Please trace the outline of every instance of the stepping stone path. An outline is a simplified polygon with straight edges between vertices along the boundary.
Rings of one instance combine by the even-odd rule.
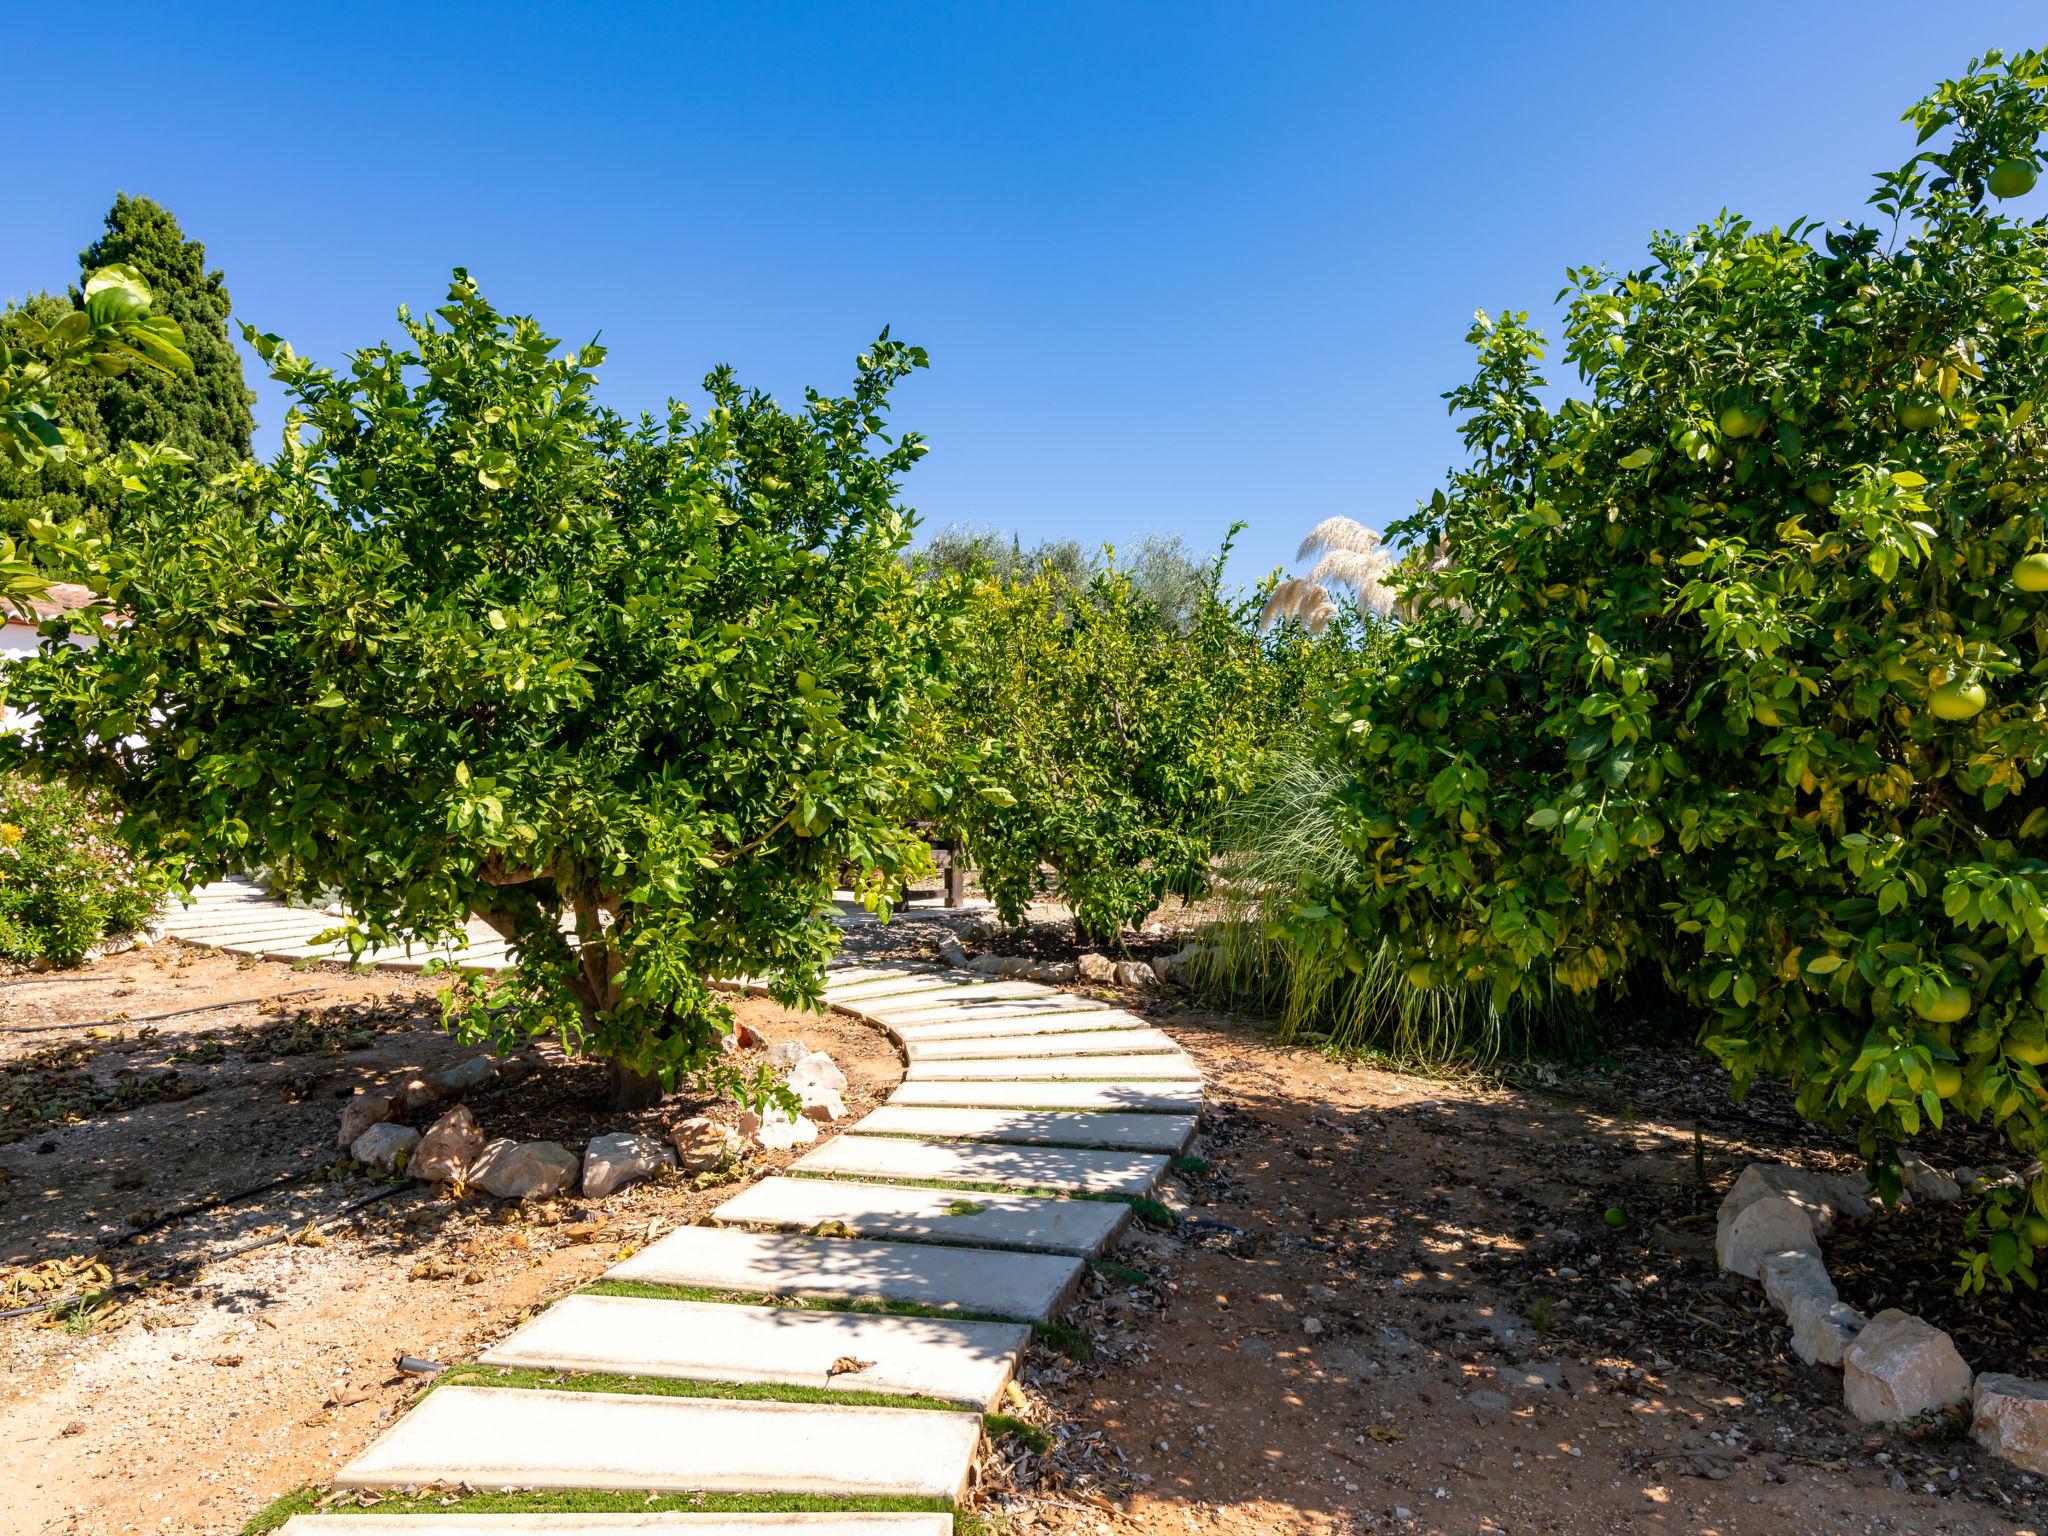
[[[826,1000],[891,1032],[909,1057],[908,1075],[885,1107],[717,1208],[714,1226],[683,1227],[617,1264],[590,1289],[551,1306],[482,1356],[483,1367],[543,1373],[539,1387],[455,1381],[432,1392],[333,1479],[339,1489],[518,1491],[613,1494],[619,1513],[299,1514],[282,1528],[287,1536],[951,1536],[949,1514],[873,1507],[891,1501],[956,1504],[969,1493],[984,1413],[999,1403],[1033,1328],[1050,1323],[1086,1270],[1192,1137],[1203,1099],[1198,1069],[1167,1035],[1126,1014],[1027,982],[960,983],[957,972],[868,966],[834,969]],[[166,926],[172,936],[245,954],[346,960],[318,936],[335,918],[281,909],[253,887],[222,882]],[[811,1513],[647,1511],[647,1494],[806,1497]],[[458,962],[504,966],[503,945],[479,935]],[[431,954],[369,954],[367,963],[416,970]],[[603,1372],[603,1390],[562,1389],[558,1377]],[[867,1508],[832,1513],[839,1498]]]

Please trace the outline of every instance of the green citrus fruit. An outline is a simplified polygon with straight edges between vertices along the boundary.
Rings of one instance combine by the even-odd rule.
[[[1726,406],[1720,413],[1718,420],[1720,429],[1723,435],[1730,438],[1746,438],[1756,435],[1765,425],[1766,417],[1739,404]]]
[[[1432,984],[1432,973],[1429,961],[1413,961],[1407,968],[1406,976],[1409,984],[1418,989],[1429,989]]]
[[[2026,1064],[2038,1067],[2048,1063],[2048,1036],[2035,1035],[2027,1037],[2009,1037],[2005,1043],[2005,1053],[2013,1059]]]
[[[2048,1246],[2048,1219],[2037,1212],[2030,1212],[2018,1222],[2018,1231],[2030,1246],[2037,1248]]]
[[[1952,681],[1936,689],[1930,697],[1930,707],[1937,718],[1949,721],[1964,721],[1972,718],[1982,711],[1988,702],[1988,695],[1981,683]]]
[[[1897,407],[1896,416],[1901,426],[1912,431],[1924,430],[1935,425],[1940,415],[1938,404],[1926,397],[1914,396],[1902,400]]]
[[[2037,169],[2030,160],[2009,160],[2000,163],[1992,171],[1988,180],[1988,187],[1993,196],[2003,200],[2023,196],[2033,189],[2037,181]]]
[[[1626,1212],[1619,1206],[1610,1206],[1605,1210],[1603,1218],[1606,1224],[1611,1228],[1620,1228],[1626,1226],[1628,1219]]]
[[[1886,681],[1899,684],[1924,685],[1925,677],[1902,657],[1894,654],[1883,658],[1880,663],[1880,674]]]
[[[1807,484],[1804,489],[1804,494],[1811,503],[1818,507],[1828,507],[1835,498],[1836,492],[1831,483],[1824,481],[1814,481]]]
[[[2015,565],[2013,571],[2014,583],[2020,590],[2030,592],[2048,591],[2048,553],[2036,552],[2023,556]]]
[[[1954,1062],[1938,1061],[1933,1064],[1933,1082],[1936,1093],[1942,1099],[1952,1099],[1959,1095],[1962,1088],[1963,1077],[1960,1067]]]
[[[1950,985],[1933,994],[1931,1002],[1927,993],[1916,994],[1913,1006],[1916,1013],[1925,1020],[1937,1023],[1954,1023],[1965,1017],[1969,1011],[1973,1000],[1970,988],[1958,985]]]

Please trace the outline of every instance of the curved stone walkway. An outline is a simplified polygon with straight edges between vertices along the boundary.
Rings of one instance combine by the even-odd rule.
[[[985,1415],[999,1403],[1034,1329],[1052,1324],[1095,1256],[1114,1240],[1193,1135],[1203,1099],[1199,1071],[1168,1036],[1120,1009],[1032,983],[960,980],[959,971],[843,965],[829,973],[826,1002],[887,1030],[907,1058],[906,1076],[885,1106],[720,1206],[712,1226],[684,1227],[619,1263],[592,1286],[551,1306],[481,1357],[498,1382],[440,1386],[333,1479],[343,1489],[528,1490],[562,1495],[556,1508],[610,1504],[620,1512],[300,1514],[283,1527],[288,1536],[383,1532],[399,1536],[514,1536],[945,1536],[969,1491]],[[318,958],[304,925],[322,914],[283,914],[252,889],[224,894],[201,923],[167,925],[174,936],[288,958]],[[653,1495],[728,1494],[727,1505],[805,1503],[806,1512],[625,1512]],[[604,1372],[613,1391],[568,1390],[509,1384],[537,1373]]]

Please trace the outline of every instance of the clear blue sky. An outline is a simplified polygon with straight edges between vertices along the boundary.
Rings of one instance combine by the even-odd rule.
[[[1338,512],[1381,526],[1435,486],[1457,447],[1438,395],[1468,370],[1462,337],[1474,307],[1548,309],[1566,264],[1634,261],[1647,232],[1733,207],[1764,220],[1856,214],[1875,170],[1911,152],[1898,112],[1983,47],[2048,43],[2048,13],[2037,3],[1437,4],[1433,5],[899,4],[258,6],[219,2],[202,7],[96,5],[82,33],[53,10],[19,18],[1,120],[15,152],[0,163],[0,296],[64,284],[117,188],[165,202],[226,270],[238,314],[323,361],[392,332],[395,305],[435,303],[451,265],[467,264],[499,306],[533,313],[568,340],[604,333],[608,401],[624,409],[687,396],[717,360],[781,395],[845,382],[853,354],[885,324],[929,348],[934,367],[901,392],[898,420],[926,432],[934,448],[906,487],[928,528],[968,521],[1094,543],[1174,530],[1203,547],[1246,520],[1234,574],[1248,580],[1287,558],[1307,525]],[[259,380],[261,451],[274,447],[279,397]]]

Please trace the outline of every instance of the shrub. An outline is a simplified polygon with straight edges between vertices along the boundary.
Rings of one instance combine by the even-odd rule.
[[[1357,872],[1308,879],[1286,915],[1296,945],[1358,968],[1389,944],[1416,988],[1482,987],[1499,1006],[1553,984],[1581,994],[1666,983],[1704,1013],[1703,1042],[1743,1087],[1762,1074],[1790,1080],[1805,1115],[1855,1126],[1882,1172],[1897,1141],[1955,1113],[1999,1123],[2022,1150],[2044,1148],[2048,921],[2048,603],[2028,559],[2048,547],[2048,230],[1986,202],[1993,168],[2035,159],[2048,115],[2048,64],[2031,54],[1979,61],[1907,114],[1933,147],[1878,182],[1879,227],[1799,223],[1766,231],[1727,214],[1684,235],[1659,235],[1638,272],[1574,271],[1563,331],[1582,395],[1548,406],[1538,371],[1544,344],[1519,314],[1478,321],[1478,376],[1450,395],[1472,462],[1396,533],[1451,551],[1441,570],[1406,567],[1401,664],[1358,674],[1330,707],[1327,739],[1352,776],[1339,797]],[[2031,1245],[1993,1218],[1989,1270],[2031,1278]]]
[[[885,881],[916,868],[925,850],[893,821],[916,700],[940,650],[923,591],[900,563],[911,521],[895,503],[898,478],[924,450],[915,435],[880,439],[890,387],[925,355],[884,335],[859,361],[853,392],[786,411],[717,369],[701,420],[674,404],[663,420],[625,421],[593,401],[599,348],[562,349],[531,320],[501,317],[462,272],[433,320],[403,317],[410,345],[364,347],[338,372],[308,364],[275,337],[252,337],[292,404],[278,458],[213,479],[161,473],[124,515],[122,539],[95,577],[122,618],[88,651],[54,642],[10,671],[10,690],[41,717],[28,752],[71,778],[101,783],[124,811],[128,833],[183,884],[262,864],[281,888],[338,892],[358,944],[457,934],[473,910],[506,936],[520,960],[516,975],[477,993],[464,1022],[501,1040],[552,1033],[613,1064],[618,1100],[634,1103],[713,1063],[730,1017],[715,977],[763,975],[785,1003],[816,1000],[835,932],[824,920],[842,860]]]
[[[957,580],[965,611],[950,690],[934,721],[940,770],[929,802],[941,823],[963,836],[986,890],[1005,920],[1015,922],[1030,900],[1049,895],[1069,905],[1081,936],[1106,943],[1145,919],[1169,893],[1193,899],[1207,890],[1216,816],[1231,799],[1253,787],[1267,747],[1295,716],[1317,645],[1292,625],[1269,641],[1258,633],[1255,604],[1233,605],[1217,592],[1219,558],[1195,598],[1170,583],[1170,607],[1145,595],[1131,572],[1111,562],[1084,583],[1050,563],[1000,579],[985,574]]]
[[[160,888],[120,841],[101,797],[56,783],[40,783],[18,775],[0,777],[0,958],[21,964],[40,959],[71,966],[101,940],[139,930],[153,918],[161,903]]]

